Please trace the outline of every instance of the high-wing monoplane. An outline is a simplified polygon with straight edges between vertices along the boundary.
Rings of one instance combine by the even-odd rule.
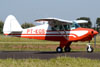
[[[59,47],[56,48],[56,51],[59,53],[63,52],[63,47],[65,52],[70,52],[71,50],[70,46],[72,42],[84,41],[88,41],[90,42],[94,36],[95,36],[99,33],[98,32],[92,29],[86,28],[84,28],[80,27],[79,23],[88,23],[88,21],[84,20],[76,20],[72,21],[64,20],[56,18],[49,18],[39,19],[35,20],[35,22],[42,23],[42,25],[39,25],[37,26],[24,29],[22,28],[16,19],[13,15],[9,15],[6,19],[4,24],[3,31],[4,34],[10,36],[20,37],[25,38],[35,39],[46,40],[55,41],[59,41],[60,43]],[[87,48],[87,52],[93,52],[93,47],[89,44]]]

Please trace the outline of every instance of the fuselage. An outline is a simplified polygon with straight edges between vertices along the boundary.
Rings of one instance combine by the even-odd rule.
[[[7,35],[19,37],[25,38],[36,39],[44,40],[59,41],[87,41],[91,40],[93,36],[97,34],[99,32],[94,31],[93,29],[83,28],[80,27],[75,29],[69,30],[61,30],[57,31],[56,29],[56,31],[51,29],[53,28],[48,24],[44,24],[42,25],[41,25],[29,28],[21,30],[23,31],[21,32],[13,32],[9,34],[4,34]]]

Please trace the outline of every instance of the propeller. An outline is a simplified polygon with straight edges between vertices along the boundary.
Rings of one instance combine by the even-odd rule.
[[[94,35],[94,47],[96,47],[96,35]]]
[[[96,35],[97,37],[98,32],[94,30],[94,47],[96,47]]]

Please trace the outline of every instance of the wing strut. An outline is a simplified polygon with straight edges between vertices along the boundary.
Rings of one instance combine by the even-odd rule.
[[[64,37],[67,41],[68,39],[66,36],[66,34],[67,36],[66,31],[63,24],[62,25],[64,32],[65,35],[64,36]]]
[[[62,35],[63,35],[63,37],[67,40],[69,39],[65,36],[67,35],[66,32],[65,28],[64,27],[62,23],[62,25],[64,33],[61,33],[59,28],[59,30],[54,27],[52,27],[56,30],[57,30],[58,33]],[[65,35],[64,36],[64,34],[65,34]]]

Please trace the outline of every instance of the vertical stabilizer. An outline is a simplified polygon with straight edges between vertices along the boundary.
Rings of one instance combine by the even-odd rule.
[[[9,15],[6,19],[3,27],[3,32],[4,34],[8,34],[12,32],[21,32],[22,30],[22,28],[16,19],[13,15]]]

